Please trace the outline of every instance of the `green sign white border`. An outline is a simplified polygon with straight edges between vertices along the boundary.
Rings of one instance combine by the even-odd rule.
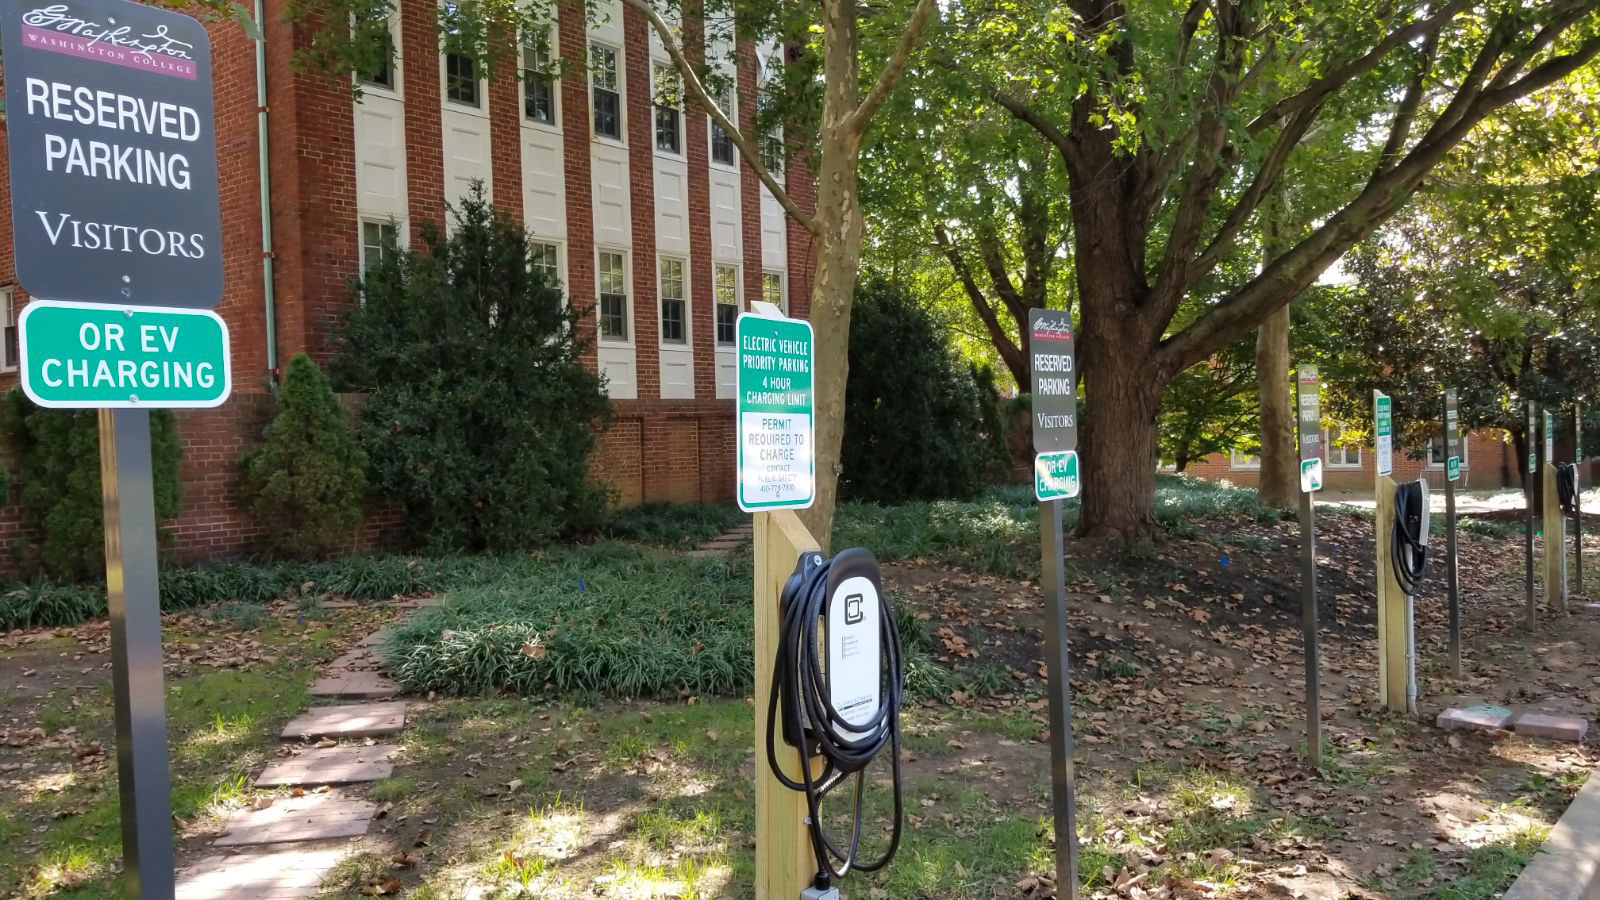
[[[1073,499],[1081,495],[1082,478],[1081,473],[1081,466],[1076,449],[1038,452],[1035,457],[1034,474],[1035,495],[1037,500],[1041,502],[1066,499]],[[1048,459],[1060,458],[1073,460],[1080,473],[1076,483],[1076,489],[1070,492],[1066,491],[1055,493],[1046,494],[1040,487],[1044,479],[1040,478],[1040,469]]]
[[[1314,458],[1300,461],[1300,481],[1301,491],[1305,493],[1313,493],[1321,491],[1324,485],[1324,471],[1322,458]]]
[[[787,509],[809,509],[814,505],[816,497],[816,438],[815,405],[817,376],[814,329],[809,321],[780,315],[763,315],[757,312],[741,311],[736,320],[735,363],[734,378],[735,398],[736,477],[736,500],[741,511],[751,513]],[[811,436],[808,458],[810,470],[810,495],[802,502],[775,501],[767,503],[747,503],[744,494],[744,447],[742,424],[744,412],[743,395],[739,382],[739,374],[742,368],[737,361],[743,321],[750,318],[791,322],[804,327],[807,335],[811,374],[810,400],[807,411]]]
[[[18,319],[18,371],[22,388],[31,401],[40,407],[62,409],[156,409],[160,408],[183,409],[203,409],[219,407],[230,398],[232,390],[231,341],[225,321],[211,309],[61,301],[33,298],[24,307]],[[219,326],[222,343],[222,391],[213,399],[191,402],[143,402],[131,400],[45,400],[34,391],[29,378],[27,322],[33,312],[44,308],[75,309],[102,312],[115,311],[209,317]]]

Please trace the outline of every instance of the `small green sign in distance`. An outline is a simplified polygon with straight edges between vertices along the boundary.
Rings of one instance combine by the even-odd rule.
[[[1323,463],[1321,459],[1307,459],[1300,462],[1300,472],[1301,490],[1308,493],[1320,491],[1323,486]]]
[[[81,303],[36,300],[26,304],[19,319],[21,380],[25,393],[40,406],[55,408],[210,408],[224,403],[231,391],[230,350],[226,326],[218,315],[208,310]]]
[[[1460,476],[1461,466],[1459,457],[1452,456],[1447,459],[1446,464],[1446,468],[1447,480],[1451,482],[1459,481]]]
[[[1392,402],[1391,398],[1375,390],[1374,408],[1375,412],[1375,432],[1377,474],[1382,475],[1391,475],[1393,470]]]
[[[738,442],[737,497],[740,508],[748,512],[809,508],[815,499],[814,401],[813,378],[814,366],[813,331],[809,321],[744,313],[736,321],[736,343],[738,358],[736,389],[736,422]]]
[[[1036,455],[1035,470],[1035,488],[1036,498],[1041,501],[1076,498],[1080,491],[1079,459],[1076,450],[1043,452]]]

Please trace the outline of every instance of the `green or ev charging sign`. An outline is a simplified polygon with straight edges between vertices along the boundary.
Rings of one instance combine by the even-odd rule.
[[[1296,374],[1297,400],[1297,423],[1300,451],[1300,474],[1301,490],[1308,493],[1320,490],[1323,485],[1323,466],[1321,444],[1320,389],[1319,373],[1316,366],[1308,364],[1298,367]]]
[[[1537,439],[1537,405],[1531,401],[1528,403],[1526,432],[1527,450],[1527,456],[1526,473],[1531,474],[1536,474],[1538,456],[1536,443]]]
[[[1455,389],[1451,388],[1445,391],[1445,432],[1446,454],[1446,478],[1450,483],[1460,480],[1461,466],[1461,442],[1459,430],[1457,395]]]
[[[1391,475],[1393,470],[1393,436],[1392,403],[1391,398],[1379,391],[1374,391],[1375,435],[1377,462],[1377,475]]]
[[[1035,497],[1041,501],[1066,499],[1078,496],[1080,489],[1079,460],[1075,449],[1077,436],[1075,348],[1070,315],[1064,311],[1035,308],[1029,314],[1032,432],[1035,451]]]
[[[737,498],[740,508],[747,512],[810,508],[815,498],[814,406],[813,373],[814,369],[813,332],[808,321],[743,313],[736,320],[736,345],[738,349],[736,412],[738,435],[738,471]]]
[[[231,392],[229,340],[221,318],[209,310],[150,307],[116,307],[107,305],[36,301],[25,306],[20,317],[20,368],[23,387],[28,396],[41,406],[59,408],[205,408],[221,405]]]
[[[1079,458],[1075,450],[1042,452],[1035,456],[1035,488],[1036,498],[1042,501],[1049,500],[1070,499],[1078,496],[1080,491]]]
[[[1555,465],[1555,428],[1554,415],[1548,410],[1544,410],[1543,415],[1545,458],[1549,464]]]

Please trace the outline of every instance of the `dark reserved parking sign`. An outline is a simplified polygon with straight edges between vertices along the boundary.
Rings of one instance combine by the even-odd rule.
[[[6,0],[0,7],[15,255],[19,282],[35,297],[53,300],[210,309],[220,301],[223,286],[209,38],[203,26],[190,16],[122,0]]]

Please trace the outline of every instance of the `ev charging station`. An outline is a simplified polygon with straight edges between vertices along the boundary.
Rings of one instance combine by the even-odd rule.
[[[1296,372],[1297,404],[1297,426],[1300,461],[1300,522],[1302,537],[1302,615],[1305,669],[1306,742],[1308,763],[1314,769],[1321,766],[1320,679],[1314,514],[1314,493],[1323,487],[1323,463],[1321,447],[1320,386],[1318,370],[1315,365],[1301,365]]]
[[[1375,480],[1376,516],[1376,564],[1379,654],[1379,701],[1390,710],[1415,714],[1417,697],[1414,609],[1415,595],[1426,572],[1429,508],[1428,485],[1422,480],[1399,485],[1393,478],[1393,429],[1392,400],[1380,391],[1373,391],[1377,464]]]
[[[813,332],[809,322],[787,318],[773,304],[757,302],[736,320],[737,372],[736,410],[738,502],[753,518],[755,567],[756,753],[767,761],[756,777],[756,897],[761,900],[838,900],[835,882],[853,870],[872,871],[885,867],[897,851],[902,822],[899,713],[905,671],[895,617],[882,591],[878,565],[869,550],[854,547],[828,559],[793,510],[809,508],[815,499]],[[896,809],[887,848],[875,861],[860,859],[865,770],[888,748]],[[847,844],[834,841],[824,828],[822,804],[834,787],[853,780],[853,824]]]
[[[1547,608],[1564,615],[1567,611],[1567,591],[1565,537],[1565,516],[1559,490],[1560,469],[1555,457],[1555,416],[1547,408],[1542,415],[1544,452],[1541,470],[1543,529],[1544,595]]]

